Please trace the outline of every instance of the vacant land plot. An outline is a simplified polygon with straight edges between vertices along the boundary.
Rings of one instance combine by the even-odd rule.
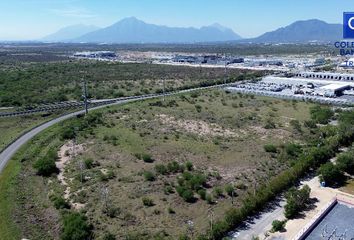
[[[111,234],[120,239],[127,237],[131,239],[176,239],[182,234],[195,235],[209,229],[209,221],[221,219],[224,212],[232,206],[239,206],[247,193],[256,191],[258,186],[289,167],[289,162],[279,160],[275,155],[282,149],[285,142],[292,141],[300,144],[309,135],[309,129],[303,126],[303,122],[310,118],[309,109],[313,104],[276,100],[269,98],[227,93],[221,90],[211,90],[197,93],[186,94],[167,98],[165,102],[158,100],[151,100],[112,107],[100,111],[103,115],[91,113],[92,119],[84,124],[82,119],[75,119],[54,127],[44,133],[18,154],[14,161],[21,166],[17,179],[12,183],[19,192],[15,193],[7,187],[8,196],[5,216],[15,216],[11,219],[20,227],[22,237],[33,239],[59,238],[61,224],[59,213],[55,208],[64,209],[70,207],[75,211],[83,211],[92,225],[94,238],[100,239]],[[33,168],[34,163],[52,154],[53,150],[57,153],[55,173],[46,177],[37,176],[38,170]]]
[[[19,106],[70,100],[81,100],[82,92],[82,83],[84,78],[88,83],[88,87],[89,97],[96,99],[108,98],[155,93],[163,92],[163,80],[165,80],[165,86],[167,91],[214,84],[223,82],[224,78],[224,69],[210,69],[178,66],[174,66],[147,64],[130,64],[90,61],[69,61],[41,63],[23,63],[17,66],[2,68],[0,63],[0,106]],[[263,75],[260,72],[256,73],[250,71],[234,70],[228,71],[228,81],[242,80],[246,78],[252,79]]]

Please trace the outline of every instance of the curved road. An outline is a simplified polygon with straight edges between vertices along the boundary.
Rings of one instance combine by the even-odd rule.
[[[57,123],[86,112],[84,110],[80,110],[75,112],[64,115],[55,119],[49,121],[34,128],[28,132],[24,134],[5,148],[0,154],[0,174],[1,174],[7,163],[18,150],[27,142],[39,133],[49,127]],[[113,102],[95,107],[90,108],[89,111],[101,108],[112,105],[116,105],[134,101],[149,99],[153,98],[162,97],[164,94],[152,94],[154,95],[139,96],[129,97],[124,100],[112,100]],[[182,90],[182,91],[166,93],[165,96],[174,95],[176,94],[189,92],[199,90],[227,86],[233,83],[228,84],[223,84],[197,88],[191,89]]]

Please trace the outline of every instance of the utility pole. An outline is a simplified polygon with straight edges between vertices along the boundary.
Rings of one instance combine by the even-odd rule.
[[[165,101],[166,88],[165,90],[166,87],[165,84],[165,78],[163,78],[163,101]]]
[[[225,60],[224,67],[224,84],[226,84],[227,80],[227,64],[226,53],[224,56],[224,62]]]
[[[85,113],[87,116],[88,112],[88,105],[87,90],[87,83],[85,79],[83,79],[83,94],[85,109]]]

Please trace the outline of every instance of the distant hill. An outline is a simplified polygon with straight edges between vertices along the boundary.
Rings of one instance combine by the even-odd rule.
[[[85,34],[73,40],[75,42],[106,43],[183,43],[206,42],[229,41],[241,39],[241,37],[230,29],[217,24],[212,25],[199,28],[194,28],[170,27],[151,24],[146,23],[134,17],[126,18],[108,27]]]
[[[342,39],[342,24],[329,24],[323,21],[315,19],[310,20],[300,21],[295,22],[290,25],[283,27],[271,32],[268,32],[258,37],[253,39],[249,39],[250,42],[263,43],[294,43],[301,42],[301,43],[313,41],[323,42],[336,41]]]
[[[63,28],[54,33],[47,36],[41,39],[40,40],[40,41],[57,42],[66,42],[79,37],[90,32],[96,31],[96,30],[100,29],[99,27],[91,25],[86,25],[81,24],[77,25],[74,25]]]

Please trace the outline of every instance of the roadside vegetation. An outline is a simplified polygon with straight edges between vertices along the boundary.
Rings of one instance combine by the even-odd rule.
[[[26,116],[12,117],[8,117],[0,118],[0,131],[1,135],[0,140],[0,151],[4,149],[5,147],[22,134],[34,127],[40,124],[50,120],[60,115],[61,113],[60,111],[55,113],[47,113],[30,115]]]
[[[158,100],[151,100],[113,107],[73,119],[57,125],[41,135],[15,157],[15,162],[21,166],[21,176],[13,184],[24,199],[13,201],[17,194],[10,195],[9,212],[21,230],[21,235],[35,240],[37,236],[57,238],[63,238],[65,227],[63,220],[66,214],[80,212],[88,218],[81,218],[78,224],[88,231],[89,236],[99,239],[105,236],[134,239],[174,239],[179,236],[195,236],[209,231],[210,219],[208,212],[212,209],[214,216],[213,232],[209,232],[206,236],[213,234],[216,238],[224,234],[220,229],[222,219],[226,216],[230,223],[236,223],[256,211],[252,202],[256,200],[270,200],[257,195],[262,191],[265,182],[273,183],[272,176],[282,176],[296,161],[297,157],[303,153],[303,145],[314,130],[304,126],[305,121],[309,121],[312,104],[300,102],[292,102],[248,95],[227,93],[217,90],[197,92],[167,98],[165,102]],[[246,207],[236,221],[234,212],[246,204]],[[294,119],[299,120],[301,132],[289,123]],[[186,220],[193,220],[194,226],[192,233],[187,229]],[[37,223],[38,228],[32,230],[27,222]],[[274,128],[267,129],[266,124],[273,122]],[[24,203],[28,202],[32,207],[28,209]],[[43,226],[40,219],[46,219]],[[257,203],[258,209],[264,204]],[[32,187],[27,187],[29,181]],[[263,147],[270,144],[274,146]]]
[[[184,89],[194,87],[207,86],[224,82],[224,70],[221,68],[200,68],[180,66],[159,65],[143,63],[139,64],[127,63],[111,63],[86,60],[85,61],[73,60],[69,61],[24,64],[20,67],[15,67],[11,69],[2,69],[0,64],[0,106],[32,107],[39,104],[73,100],[81,100],[83,79],[87,80],[89,92],[89,98],[98,99],[115,98],[127,96],[139,95],[157,93],[162,93],[163,89],[163,78],[165,82],[166,91],[171,91]],[[246,79],[253,79],[262,76],[263,72],[256,72],[245,70],[229,69],[228,74],[228,81],[234,81]]]

